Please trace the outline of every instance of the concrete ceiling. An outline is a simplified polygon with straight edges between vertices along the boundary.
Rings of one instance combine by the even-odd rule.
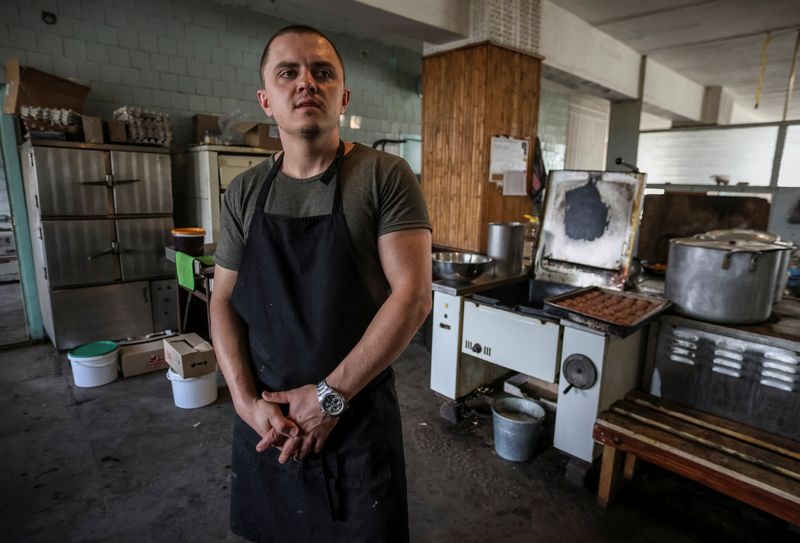
[[[774,121],[781,120],[795,39],[800,26],[800,0],[551,0],[556,4],[620,41],[702,85],[721,85],[733,94],[737,103],[759,120]],[[753,108],[760,67],[761,51],[767,31],[771,31],[764,85],[759,110]],[[800,120],[800,75],[798,75],[788,117]]]
[[[607,34],[702,85],[722,85],[733,95],[737,104],[755,121],[781,120],[794,44],[800,24],[800,0],[551,0]],[[328,31],[403,47],[421,52],[423,41],[441,43],[461,38],[459,34],[372,6],[362,0],[215,0],[220,4],[239,7],[293,21],[301,21]],[[771,32],[764,86],[758,111],[753,107],[760,66],[761,50],[767,31]],[[788,115],[789,119],[800,119],[800,78],[799,74]]]
[[[433,25],[423,23],[353,0],[214,0],[219,4],[238,7],[315,27],[326,32],[343,34],[362,39],[371,39],[385,44],[398,46],[415,51],[422,51],[422,42],[440,43],[463,38],[464,36]]]

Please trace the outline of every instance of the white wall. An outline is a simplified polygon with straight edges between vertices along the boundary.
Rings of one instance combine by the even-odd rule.
[[[230,113],[238,110],[255,120],[265,119],[254,98],[259,82],[258,64],[265,42],[273,32],[292,22],[238,8],[225,7],[208,0],[131,0],[124,2],[109,0],[74,0],[57,2],[53,0],[3,0],[0,4],[0,62],[16,56],[22,63],[60,76],[78,78],[89,82],[92,88],[86,104],[86,113],[110,117],[113,110],[122,105],[134,105],[170,113],[175,139],[172,147],[179,147],[189,141],[190,119],[194,113]],[[416,83],[421,74],[421,53],[344,35],[330,34],[345,60],[347,71],[347,84],[352,90],[352,101],[344,122],[343,137],[369,144],[381,138],[420,133],[421,101],[416,92]],[[41,21],[41,10],[53,11],[58,17],[58,24],[49,27]],[[350,115],[360,116],[360,129],[350,129]],[[0,73],[0,82],[5,82],[4,69]]]
[[[565,169],[586,170],[605,170],[610,114],[610,105],[609,101],[586,94],[575,94],[570,97],[565,164]]]

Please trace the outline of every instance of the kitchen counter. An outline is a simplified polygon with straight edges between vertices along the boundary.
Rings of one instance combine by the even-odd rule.
[[[489,289],[503,286],[524,280],[528,277],[528,271],[524,270],[522,273],[514,276],[500,277],[487,274],[482,275],[471,282],[467,283],[444,280],[437,280],[432,283],[432,291],[455,296],[465,296]]]

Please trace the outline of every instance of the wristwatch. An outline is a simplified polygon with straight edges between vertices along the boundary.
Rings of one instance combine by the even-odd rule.
[[[327,416],[338,416],[343,413],[347,406],[347,402],[341,393],[330,387],[325,380],[316,385],[316,390],[322,413]]]

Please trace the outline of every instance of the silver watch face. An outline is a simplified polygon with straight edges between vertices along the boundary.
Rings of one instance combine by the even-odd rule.
[[[344,411],[346,403],[344,397],[340,394],[336,392],[331,392],[323,397],[321,400],[321,406],[324,413],[330,416],[338,416]]]

